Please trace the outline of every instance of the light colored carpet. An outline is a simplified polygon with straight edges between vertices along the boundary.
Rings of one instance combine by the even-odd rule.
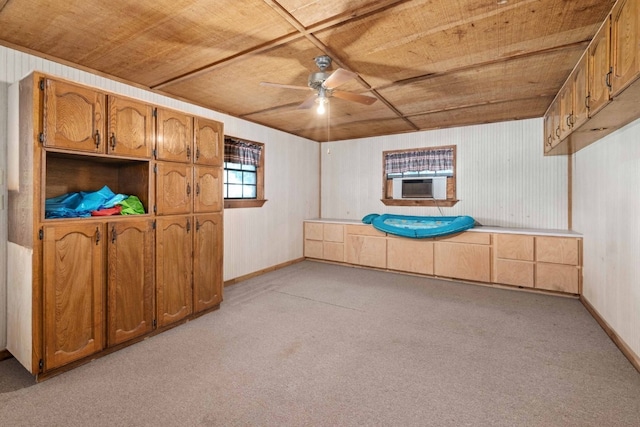
[[[222,309],[36,385],[15,360],[0,362],[0,426],[195,426],[199,425],[252,426],[637,426],[640,419],[640,376],[577,300],[306,261],[226,288]]]

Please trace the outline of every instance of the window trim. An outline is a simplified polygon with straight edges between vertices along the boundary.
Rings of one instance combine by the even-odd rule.
[[[252,199],[230,199],[224,198],[224,209],[243,208],[258,208],[263,206],[268,201],[264,197],[264,169],[265,147],[264,143],[257,142],[235,137],[230,135],[225,135],[225,137],[236,139],[261,146],[261,152],[259,165],[256,168],[256,198]],[[223,162],[223,173],[224,171],[224,164]]]
[[[413,206],[436,207],[451,207],[457,204],[459,200],[456,195],[457,161],[457,152],[456,145],[440,146],[422,147],[397,150],[388,150],[382,152],[382,196],[381,200],[384,205],[389,206]],[[401,199],[395,199],[386,196],[393,193],[392,180],[387,179],[386,165],[385,161],[387,154],[417,151],[425,151],[446,149],[453,148],[453,176],[447,178],[447,200]]]

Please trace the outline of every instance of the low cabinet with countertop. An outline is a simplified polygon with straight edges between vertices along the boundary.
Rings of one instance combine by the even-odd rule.
[[[307,220],[304,224],[304,253],[307,258],[423,275],[500,285],[504,285],[574,294],[581,294],[582,260],[582,238],[578,233],[557,231],[510,229],[495,227],[479,227],[460,233],[435,238],[415,239],[396,236],[382,232],[369,225],[347,220]]]

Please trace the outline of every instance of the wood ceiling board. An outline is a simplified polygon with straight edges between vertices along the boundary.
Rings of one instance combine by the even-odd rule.
[[[547,108],[555,96],[551,96],[510,101],[500,103],[480,105],[471,107],[414,116],[410,117],[411,121],[417,125],[421,130],[426,130],[497,122],[542,117]]]
[[[402,119],[387,119],[385,120],[378,120],[358,122],[354,122],[338,126],[331,124],[328,133],[326,126],[322,127],[301,129],[294,134],[319,142],[338,141],[362,138],[366,137],[388,135],[416,131]]]
[[[363,121],[387,120],[398,118],[395,114],[383,104],[379,102],[369,105],[364,105],[335,98],[331,98],[325,114],[319,116],[315,107],[305,110],[299,110],[294,106],[271,109],[250,114],[241,117],[248,120],[266,124],[272,127],[292,133],[296,133],[307,127],[317,127],[319,123],[324,125],[328,121],[333,127]]]
[[[305,39],[300,39],[295,42],[271,49],[263,53],[247,56],[221,67],[193,78],[165,86],[162,91],[186,99],[190,99],[199,104],[234,115],[240,116],[285,105],[298,105],[314,92],[273,87],[261,86],[261,81],[306,87],[309,73],[318,70],[312,58],[323,53]]]
[[[399,0],[387,0],[383,1],[377,0],[324,0],[320,1],[316,0],[278,0],[277,3],[281,5],[291,15],[306,28],[333,21],[342,21],[356,17],[388,6],[399,2]]]
[[[583,49],[580,46],[488,65],[483,67],[471,68],[460,72],[440,75],[406,84],[393,86],[386,89],[380,89],[379,93],[405,115],[412,116],[417,114],[491,102],[495,102],[556,94],[583,53]]]
[[[109,2],[88,0],[80,2],[10,2],[0,14],[0,38],[19,45],[147,86],[153,85],[194,70],[294,32],[294,28],[261,0],[244,0],[240,2],[229,0],[216,1],[160,0],[145,2],[129,0],[116,0]]]
[[[427,74],[436,73],[489,61],[513,54],[547,49],[591,39],[613,4],[613,0],[556,1],[552,0],[524,0],[499,7],[495,1],[477,0],[424,0],[403,3],[379,13],[349,22],[341,26],[316,33],[317,38],[331,49],[341,53],[341,58],[352,70],[357,72],[374,88],[384,86],[396,81]]]

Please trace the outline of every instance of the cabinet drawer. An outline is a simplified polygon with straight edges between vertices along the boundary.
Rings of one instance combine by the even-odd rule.
[[[323,240],[329,242],[340,242],[340,243],[344,241],[344,226],[341,224],[324,224],[323,233]]]
[[[394,270],[431,275],[433,275],[433,241],[414,240],[395,238],[387,238],[387,268]]]
[[[462,232],[454,235],[436,238],[437,241],[447,242],[466,243],[489,245],[491,244],[491,234],[487,233],[477,232]]]
[[[305,257],[322,259],[323,255],[323,242],[315,240],[305,240],[304,245],[304,253]]]
[[[305,222],[304,225],[304,235],[305,239],[316,240],[323,240],[323,224],[319,223]]]
[[[345,261],[344,260],[344,243],[327,242],[323,242],[323,251],[322,258],[326,260],[341,262]]]
[[[346,234],[356,235],[377,236],[383,237],[387,234],[376,229],[370,225],[346,225]]]
[[[496,261],[494,275],[494,283],[498,283],[526,287],[534,287],[534,264],[531,262],[511,260],[497,259]]]
[[[496,255],[498,258],[507,259],[529,261],[534,261],[534,237],[529,235],[503,234],[494,235],[496,250]]]
[[[434,266],[435,274],[439,276],[485,282],[490,282],[490,247],[482,245],[441,242],[436,242],[434,249]]]
[[[579,294],[579,288],[580,268],[569,265],[556,264],[538,263],[536,267],[535,288]]]
[[[536,237],[536,261],[541,262],[545,262],[558,264],[579,265],[579,242],[577,238],[549,237]]]
[[[358,235],[346,235],[345,257],[345,261],[352,264],[382,268],[386,267],[386,238]]]

